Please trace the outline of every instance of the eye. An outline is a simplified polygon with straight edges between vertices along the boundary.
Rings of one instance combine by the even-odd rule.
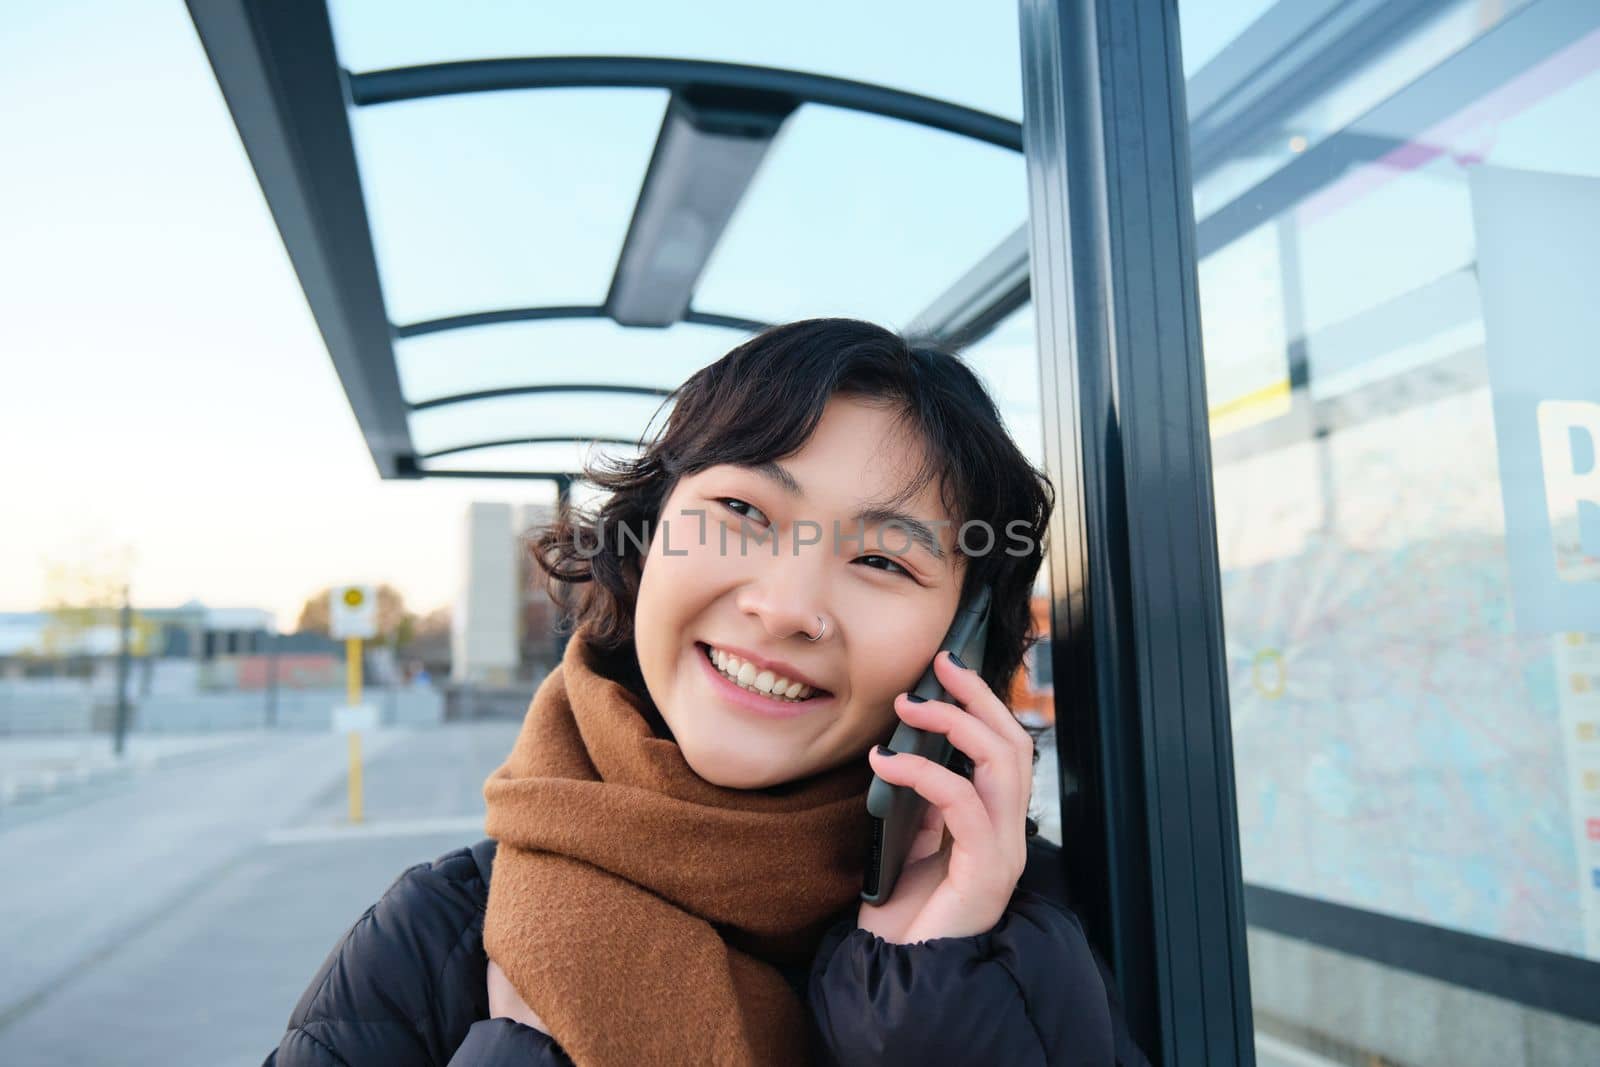
[[[861,560],[882,560],[901,574],[909,578],[913,577],[909,571],[904,567],[885,556],[875,554],[858,558]],[[883,569],[885,568],[875,567],[872,569]]]
[[[748,503],[737,498],[715,498],[721,503],[742,517],[757,516],[761,521],[766,522],[766,517],[756,508]],[[737,509],[732,505],[739,505],[749,509],[748,513]]]

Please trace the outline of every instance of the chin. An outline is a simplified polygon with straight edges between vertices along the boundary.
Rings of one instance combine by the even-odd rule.
[[[730,789],[751,790],[766,788],[786,781],[795,776],[769,764],[757,763],[730,753],[702,753],[698,757],[685,750],[685,759],[698,776],[711,784]]]

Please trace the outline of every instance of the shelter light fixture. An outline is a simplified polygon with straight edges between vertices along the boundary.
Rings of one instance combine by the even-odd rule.
[[[629,326],[666,327],[684,319],[701,275],[728,222],[750,184],[775,135],[798,102],[787,95],[760,91],[690,88],[672,93],[606,300],[607,311],[616,322]]]

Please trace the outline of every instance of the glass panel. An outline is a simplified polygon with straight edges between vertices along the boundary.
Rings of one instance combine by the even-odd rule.
[[[1216,58],[1218,53],[1276,4],[1277,0],[1232,0],[1232,2],[1210,4],[1205,18],[1189,19],[1184,22],[1181,45],[1183,65],[1186,76],[1193,76]]]
[[[458,453],[426,461],[421,465],[428,471],[465,471],[581,473],[589,464],[599,462],[602,455],[622,457],[636,455],[638,450],[608,444],[572,443],[566,444],[510,445]]]
[[[414,443],[419,455],[475,444],[538,437],[569,436],[587,439],[598,436],[637,442],[648,426],[653,433],[660,419],[652,423],[652,416],[665,417],[670,402],[654,397],[587,392],[509,396],[474,401],[411,413],[409,420]]]
[[[848,315],[903,327],[1019,226],[1026,210],[1025,172],[1021,154],[914,125],[825,107],[807,107],[793,115],[781,131],[707,267],[694,303],[701,309],[780,321],[823,315]]]
[[[395,350],[403,391],[409,402],[495,388],[540,383],[558,384],[567,382],[631,384],[673,389],[702,367],[722,356],[749,336],[741,331],[680,323],[664,330],[625,328],[605,319],[509,323],[442,332],[396,341]]]
[[[384,294],[392,322],[406,324],[448,315],[536,305],[596,305],[604,300],[662,118],[667,94],[652,90],[547,90],[474,94],[357,108],[351,112],[352,131]]]
[[[1029,460],[1043,470],[1043,435],[1034,309],[1029,304],[1009,315],[989,334],[962,351],[962,358],[983,381],[999,408],[1008,431]],[[1029,651],[1024,664],[1007,697],[1008,706],[1024,724],[1043,730],[1034,740],[1038,758],[1035,764],[1030,814],[1038,823],[1041,836],[1061,844],[1060,790],[1055,733],[1055,708],[1049,649],[1051,629],[1048,568],[1041,568],[1031,595],[1035,631],[1041,637]]]
[[[1256,1024],[1265,1062],[1295,1062],[1308,1048],[1347,1062],[1443,1063],[1596,1062],[1600,1027],[1515,1003],[1578,958],[1600,960],[1600,533],[1595,456],[1600,443],[1600,376],[1594,356],[1600,239],[1600,6],[1550,0],[1529,4],[1455,3],[1384,51],[1307,58],[1299,95],[1196,183],[1201,292],[1243,864],[1246,881],[1273,894],[1251,896],[1247,920],[1273,900],[1271,929],[1251,927]],[[1351,908],[1340,925],[1366,931],[1429,978],[1331,950],[1316,908],[1329,903]],[[1471,992],[1511,960],[1538,978],[1497,997]],[[1232,6],[1219,0],[1182,0],[1184,25],[1200,25]],[[1491,952],[1444,940],[1447,929],[1503,943]],[[1248,93],[1257,67],[1237,54],[1238,92]],[[1494,959],[1467,977],[1464,959]]]
[[[1506,4],[1447,3],[1412,32],[1393,42],[1389,48],[1349,56],[1352,64],[1340,81],[1319,95],[1287,94],[1284,110],[1244,134],[1243,143],[1219,159],[1198,142],[1195,151],[1207,163],[1195,176],[1196,215],[1207,216],[1294,162],[1301,171],[1324,172],[1330,180],[1343,170],[1342,159],[1325,164],[1305,154],[1337,133],[1349,148],[1377,157],[1415,133],[1408,113],[1397,117],[1372,108],[1471,41],[1495,21],[1522,6],[1527,0],[1512,0]],[[1213,61],[1224,66],[1218,78],[1241,77],[1246,69],[1263,61],[1263,57],[1223,53]],[[1289,47],[1290,41],[1266,43],[1265,48]],[[1241,82],[1234,91],[1247,91],[1251,86]]]
[[[1030,303],[1010,314],[988,335],[966,348],[960,355],[982,380],[999,408],[1007,430],[1030,461],[1043,469],[1043,428],[1041,408],[1040,377],[1035,335],[1035,313]]]
[[[641,55],[722,61],[794,69],[878,84],[949,100],[1018,120],[1021,113],[1016,5],[887,0],[864,5],[846,0],[818,0],[777,10],[736,0],[706,0],[689,6],[626,0],[576,16],[571,7],[514,0],[476,0],[469,4],[440,4],[426,0],[333,0],[329,3],[340,57],[347,70],[362,71],[424,63],[535,55]]]

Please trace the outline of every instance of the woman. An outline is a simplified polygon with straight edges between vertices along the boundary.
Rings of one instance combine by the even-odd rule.
[[[1015,448],[979,380],[956,358],[855,319],[814,319],[772,328],[744,343],[682,385],[662,431],[638,459],[589,474],[610,495],[596,514],[572,516],[540,534],[534,554],[553,582],[576,584],[575,627],[560,667],[541,683],[510,756],[485,782],[488,839],[405,871],[335,948],[301,999],[269,1064],[475,1064],[1140,1063],[1101,965],[1060,896],[1058,855],[1027,818],[1035,747],[996,693],[1015,673],[1032,638],[1029,599],[1053,502],[1049,483]],[[864,800],[873,772],[928,799],[927,816],[890,899],[877,907],[858,900],[870,826]],[[994,595],[983,663],[934,655],[963,595],[985,583]],[[961,755],[953,768],[883,748],[899,721],[945,734]],[[906,695],[930,662],[953,700],[915,702]]]

